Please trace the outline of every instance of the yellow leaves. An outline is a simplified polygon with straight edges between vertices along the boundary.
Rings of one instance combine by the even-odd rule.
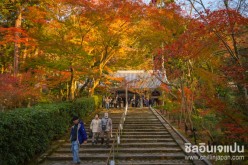
[[[109,31],[117,32],[121,29],[119,28],[126,28],[124,27],[128,26],[129,22],[128,24],[127,21],[119,19],[116,19],[111,25],[110,23],[109,29],[108,27]]]
[[[112,74],[113,72],[111,68],[107,66],[106,65],[104,69],[109,73],[107,74]]]
[[[199,77],[200,81],[206,85],[208,89],[208,91],[210,94],[212,90],[213,91],[215,90],[214,86],[215,84],[219,84],[220,80],[221,80],[219,76],[216,74],[206,70],[202,68],[195,68],[194,71],[197,77]]]
[[[49,22],[49,27],[54,29],[55,30],[62,28],[62,24],[56,20],[53,20]]]
[[[210,81],[214,80],[212,81],[217,81],[219,79],[218,75],[217,75],[206,70],[202,68],[195,68],[195,70],[194,70],[197,75],[200,76],[201,79],[207,81],[212,80]]]
[[[109,75],[105,75],[105,78],[109,80],[120,82],[121,82],[126,78],[118,77],[113,77]]]

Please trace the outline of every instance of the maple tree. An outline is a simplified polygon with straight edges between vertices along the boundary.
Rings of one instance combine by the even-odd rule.
[[[247,56],[241,55],[240,51],[241,52],[247,45],[244,39],[243,35],[246,34],[245,29],[246,29],[248,18],[241,14],[244,9],[245,3],[233,3],[230,1],[220,1],[222,5],[221,9],[211,12],[207,9],[201,1],[196,1],[196,3],[200,4],[203,10],[202,14],[197,10],[191,0],[190,2],[193,7],[198,14],[198,18],[204,21],[206,29],[217,37],[215,44],[218,43],[218,50],[214,53],[221,56],[220,58],[222,61],[218,68],[220,72],[216,72],[221,78],[225,80],[224,89],[228,88],[232,88],[231,91],[237,94],[234,100],[228,100],[228,102],[221,100],[226,104],[224,109],[219,109],[218,113],[221,112],[220,115],[224,115],[223,120],[224,122],[223,127],[227,127],[227,130],[231,130],[233,139],[244,139],[243,136],[247,134],[247,129],[246,125],[247,121],[245,118],[245,111],[248,107],[247,82],[247,74],[245,73],[247,69]],[[234,113],[238,115],[229,115]],[[226,123],[227,121],[231,124]]]
[[[171,94],[167,96],[176,103],[180,102],[180,110],[176,108],[173,110],[178,118],[179,124],[183,121],[185,128],[191,130],[193,134],[196,129],[200,132],[208,137],[212,142],[219,141],[230,143],[237,141],[242,142],[248,140],[244,137],[247,135],[247,122],[245,109],[247,108],[246,102],[247,102],[246,96],[247,76],[245,72],[247,69],[247,59],[243,50],[242,55],[238,54],[247,46],[244,41],[245,37],[239,34],[245,34],[247,22],[247,18],[229,7],[227,3],[224,3],[225,8],[211,11],[203,7],[204,12],[200,11],[195,12],[197,15],[193,18],[188,18],[180,25],[185,27],[177,37],[165,46],[159,49],[155,59],[155,70],[162,70],[164,65],[166,70],[166,74],[170,82],[163,82],[165,87],[163,89],[167,92],[168,86],[174,88],[174,96],[170,98]],[[224,130],[216,132],[214,127],[208,127],[203,123],[214,121],[216,127]],[[222,133],[232,139],[227,141],[223,138]],[[203,5],[202,0],[196,3]],[[193,9],[198,10],[197,6],[193,6]],[[162,22],[157,25],[161,26]],[[193,0],[191,5],[194,5]]]
[[[13,108],[22,107],[22,105],[25,105],[29,107],[37,101],[40,95],[40,88],[39,88],[33,84],[35,83],[34,78],[32,78],[32,73],[26,73],[19,77],[13,77],[12,75],[8,74],[0,74],[0,87],[1,93],[0,95],[1,101],[0,103],[2,107],[3,105],[5,109],[9,109]]]
[[[68,1],[57,1],[54,3],[47,4],[45,8],[36,8],[38,7],[29,8],[32,14],[27,16],[30,20],[35,17],[33,22],[40,26],[34,26],[29,34],[36,39],[39,46],[39,55],[43,56],[46,59],[51,59],[52,56],[55,57],[51,62],[45,62],[43,68],[50,68],[69,71],[71,75],[69,82],[69,99],[73,100],[75,97],[76,89],[76,85],[81,79],[89,88],[90,95],[94,95],[94,89],[98,86],[100,82],[109,71],[112,68],[117,66],[118,62],[130,55],[127,54],[127,40],[126,36],[138,22],[138,21],[142,16],[141,7],[139,2],[126,1],[124,2],[108,1],[88,2],[83,0],[78,2]],[[47,20],[49,17],[52,21]],[[39,21],[37,23],[37,17]]]

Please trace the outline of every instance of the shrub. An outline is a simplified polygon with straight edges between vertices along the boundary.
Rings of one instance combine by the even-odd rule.
[[[101,96],[97,96],[95,95],[93,96],[96,107],[96,108],[100,108],[102,105],[102,97]]]
[[[34,107],[18,109],[13,111],[0,113],[0,165],[11,165],[22,164],[31,159],[35,155],[44,152],[47,148],[52,140],[58,138],[66,132],[71,121],[72,115],[77,115],[83,118],[87,113],[92,112],[95,108],[95,98],[84,98],[80,99],[73,103],[45,104]]]

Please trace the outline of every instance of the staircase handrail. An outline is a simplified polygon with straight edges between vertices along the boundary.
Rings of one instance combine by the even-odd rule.
[[[115,158],[116,151],[117,153],[118,151],[118,146],[120,142],[120,137],[122,133],[123,128],[127,113],[128,107],[128,105],[126,105],[123,113],[122,114],[119,124],[118,128],[115,134],[115,137],[112,143],[111,148],[109,153],[108,158],[106,162],[106,165],[109,165],[111,157],[114,159],[112,159],[114,162]],[[117,146],[115,149],[115,144],[117,140]]]

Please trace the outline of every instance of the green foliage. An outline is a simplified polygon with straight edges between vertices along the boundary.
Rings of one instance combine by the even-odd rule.
[[[90,97],[91,98],[77,99],[74,103],[74,104],[73,108],[71,112],[72,112],[72,115],[83,116],[87,115],[88,112],[92,112],[95,108],[96,107],[95,105],[94,98]],[[83,108],[83,112],[82,110]]]
[[[94,99],[94,105],[96,105],[96,108],[100,108],[102,104],[102,98],[103,97],[94,95],[92,96]]]
[[[164,106],[161,106],[157,107],[157,108],[165,110],[171,112],[176,110],[181,106],[176,102],[174,102],[169,99],[165,99],[164,102]]]
[[[200,130],[202,131],[198,131],[198,135],[202,141],[203,141],[207,142],[209,139],[209,135],[211,135],[212,140],[216,142],[217,140],[219,141],[223,141],[219,139],[223,138],[223,136],[220,129],[218,127],[218,123],[220,122],[220,118],[214,114],[211,110],[201,109],[196,109],[197,113],[193,115],[192,116],[192,121],[195,129]],[[206,111],[204,115],[202,114],[201,115],[198,113],[202,113],[203,112],[202,111]],[[209,111],[211,112],[206,112]],[[207,133],[208,132],[210,133]]]
[[[24,108],[0,114],[0,159],[1,165],[11,165],[22,164],[27,161],[31,159],[35,155],[44,152],[47,148],[52,139],[57,139],[66,132],[70,124],[72,115],[77,115],[81,117],[85,117],[87,113],[94,111],[96,107],[95,100],[97,100],[97,96],[94,96],[94,98],[82,98],[73,103],[68,102],[55,104],[43,104],[30,108]]]
[[[165,104],[164,108],[169,111],[177,110],[180,106],[177,102],[174,102],[168,99],[165,100]]]

